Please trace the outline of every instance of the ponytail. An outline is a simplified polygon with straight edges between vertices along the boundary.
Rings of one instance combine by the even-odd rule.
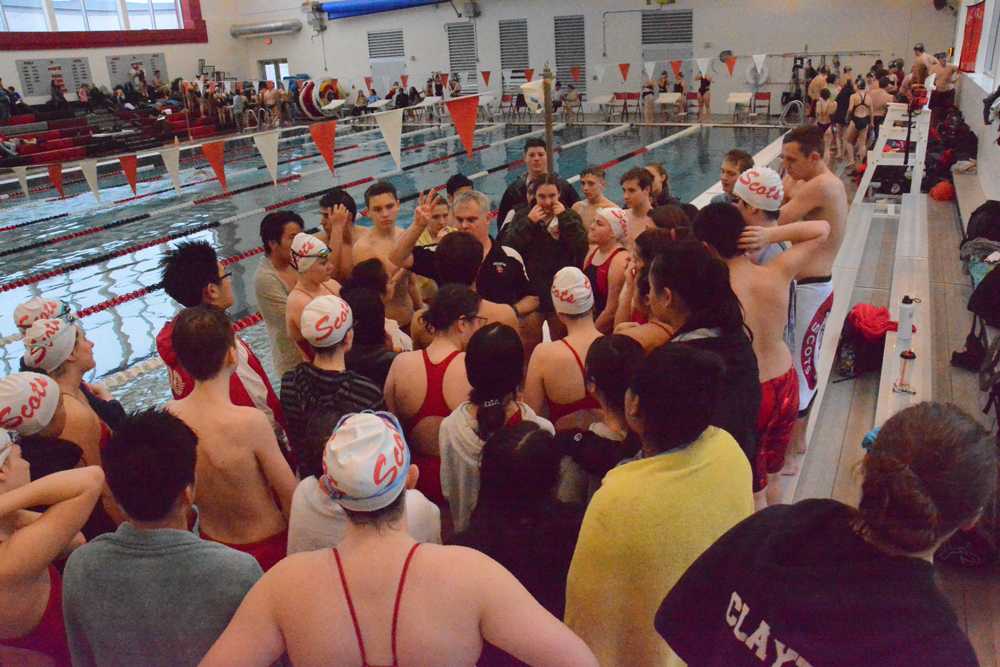
[[[516,331],[507,325],[493,323],[482,328],[473,335],[468,344],[465,360],[467,376],[472,389],[470,393],[470,402],[477,406],[477,434],[484,442],[504,426],[506,407],[514,397],[523,377],[524,355],[523,346]]]

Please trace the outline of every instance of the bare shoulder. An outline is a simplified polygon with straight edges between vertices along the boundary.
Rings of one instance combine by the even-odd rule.
[[[269,421],[263,412],[255,407],[241,406],[232,406],[232,418],[230,423],[245,436],[250,436],[259,441],[266,441],[275,437]]]

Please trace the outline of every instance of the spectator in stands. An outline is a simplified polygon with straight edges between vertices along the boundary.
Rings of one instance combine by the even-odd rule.
[[[971,417],[953,405],[923,402],[898,412],[883,425],[862,463],[861,499],[858,509],[831,499],[816,499],[768,508],[737,525],[700,556],[664,600],[656,617],[656,629],[687,664],[749,664],[761,655],[777,653],[779,662],[794,656],[799,664],[964,666],[980,664],[947,598],[935,580],[934,553],[956,532],[976,523],[984,507],[995,500],[997,468],[995,439]]]
[[[385,329],[385,309],[380,296],[375,290],[345,285],[342,291],[342,297],[350,306],[354,320],[354,339],[351,349],[347,351],[345,359],[346,368],[368,379],[380,389],[385,386],[385,381],[392,363],[398,353]]]
[[[281,384],[282,403],[288,422],[289,442],[297,460],[300,477],[322,474],[322,451],[310,445],[307,435],[310,420],[325,415],[341,416],[349,413],[383,409],[382,390],[368,379],[346,369],[345,357],[353,342],[353,318],[350,308],[345,301],[337,296],[328,295],[315,298],[303,309],[300,320],[302,335],[312,351],[312,362],[303,362],[283,376]]]
[[[166,253],[162,262],[162,281],[164,290],[173,300],[186,307],[205,305],[225,311],[234,304],[230,274],[219,260],[215,251],[206,241],[180,242]],[[284,421],[279,400],[259,360],[249,345],[237,336],[236,370],[229,378],[230,397],[234,405],[259,408],[263,411],[280,442],[284,442]],[[165,325],[156,338],[157,351],[169,370],[171,390],[176,400],[191,394],[195,384],[193,377],[178,360],[172,345],[172,335],[175,319]]]
[[[502,324],[488,324],[476,332],[469,341],[465,357],[466,374],[471,388],[468,399],[441,422],[439,434],[441,487],[450,507],[455,531],[460,532],[466,528],[478,498],[480,482],[479,464],[484,444],[500,430],[524,422],[533,422],[550,434],[554,434],[553,425],[547,420],[538,416],[530,406],[519,400],[519,390],[524,374],[524,350],[516,330]]]
[[[100,536],[74,552],[65,569],[64,614],[71,652],[76,665],[140,664],[145,665],[197,665],[228,624],[245,595],[262,574],[260,566],[251,556],[199,538],[187,529],[194,498],[197,436],[184,422],[165,411],[152,409],[129,416],[103,453],[103,464],[113,495],[127,516],[116,532]]]
[[[758,364],[752,348],[740,303],[730,284],[728,267],[721,260],[711,255],[702,243],[692,239],[669,244],[661,248],[649,268],[650,310],[652,315],[675,330],[669,345],[679,344],[711,352],[719,356],[724,362],[724,379],[727,399],[717,404],[709,423],[731,434],[744,451],[749,465],[753,466],[756,460],[756,427],[761,400]]]
[[[514,220],[502,232],[502,243],[514,250],[524,259],[524,265],[532,286],[532,291],[540,297],[539,312],[549,319],[549,327],[555,327],[554,332],[563,329],[553,315],[551,292],[553,279],[558,270],[566,266],[581,267],[587,254],[587,235],[579,216],[569,206],[576,202],[575,195],[572,202],[563,201],[560,192],[560,181],[555,175],[545,173],[532,181],[535,202],[533,206],[524,206],[517,210]]]
[[[345,537],[333,551],[334,570],[327,550],[295,554],[264,577],[247,596],[229,627],[203,662],[204,667],[274,664],[285,652],[293,663],[309,661],[319,664],[408,664],[418,661],[468,665],[478,661],[484,640],[525,662],[537,666],[595,667],[597,663],[582,642],[532,598],[520,583],[495,561],[471,549],[418,544],[406,533],[402,519],[411,458],[399,424],[391,414],[354,414],[339,425],[325,448],[328,472],[321,481],[327,493],[343,507],[349,521]],[[363,612],[360,623],[355,608]]]
[[[642,447],[637,458],[610,471],[588,505],[568,576],[566,599],[566,622],[590,647],[603,665],[671,665],[674,655],[649,622],[662,600],[662,591],[669,591],[692,562],[721,535],[753,512],[750,466],[730,434],[711,425],[716,403],[732,400],[726,393],[723,361],[710,352],[672,344],[653,352],[633,377],[624,403],[629,426],[641,437]]]
[[[541,414],[546,415],[559,430],[585,428],[598,417],[599,404],[588,391],[582,359],[586,357],[592,344],[602,336],[594,321],[594,298],[591,280],[577,267],[564,267],[555,274],[552,289],[552,300],[556,314],[567,332],[566,336],[556,341],[541,343],[532,351],[524,387],[525,402]]]
[[[12,442],[6,429],[13,427],[12,420],[5,419],[0,435],[0,523],[5,538],[0,543],[0,569],[3,573],[4,585],[0,591],[0,648],[8,664],[52,664],[63,667],[71,664],[63,618],[61,577],[53,563],[84,543],[80,530],[98,500],[105,477],[100,467],[94,466],[59,472],[31,481],[29,464],[21,455],[20,447]],[[22,405],[28,415],[28,403],[33,397],[27,382],[15,375],[0,381],[0,405],[16,407],[19,415]],[[24,419],[37,427],[39,409],[51,414],[58,400],[52,392],[42,397],[35,414]]]
[[[3,85],[2,77],[0,79],[0,122],[6,122],[13,114],[13,101],[7,89]]]
[[[286,307],[289,293],[295,288],[298,280],[298,273],[291,263],[291,247],[295,236],[304,230],[304,222],[296,212],[284,210],[269,213],[261,220],[260,235],[265,255],[254,276],[254,286],[257,303],[266,325],[271,349],[272,363],[276,373],[280,376],[295,367],[302,360],[302,356],[295,344],[289,337],[286,325]]]
[[[548,147],[543,139],[534,137],[526,140],[524,147],[524,159],[527,169],[525,176],[517,179],[507,187],[501,200],[497,214],[498,228],[503,228],[507,223],[508,214],[516,208],[524,206],[528,200],[528,183],[548,173],[548,166],[547,159]],[[557,177],[556,181],[562,205],[569,210],[579,200],[579,196],[574,188],[563,180]]]
[[[421,315],[424,324],[434,335],[433,341],[424,350],[400,354],[394,360],[385,384],[384,393],[387,408],[402,421],[414,450],[414,461],[424,470],[417,487],[438,504],[445,502],[441,490],[439,432],[441,422],[469,397],[470,386],[465,372],[464,352],[471,337],[485,320],[479,313],[480,297],[470,289],[456,285],[442,285],[426,312]]]
[[[50,97],[49,106],[54,110],[63,110],[69,106],[69,104],[65,97],[64,85],[61,79],[57,79],[53,78],[50,84]]]
[[[199,530],[203,538],[222,543],[254,556],[265,572],[285,555],[287,544],[287,518],[296,481],[261,410],[234,405],[230,397],[229,377],[237,371],[237,343],[229,319],[222,310],[206,304],[182,310],[172,331],[172,342],[179,361],[195,380],[195,385],[188,397],[168,403],[167,409],[198,434],[197,498]]]
[[[555,501],[560,468],[560,453],[553,443],[551,434],[538,424],[528,421],[499,430],[482,447],[478,500],[467,529],[451,538],[449,543],[473,548],[496,560],[515,576],[548,611],[558,618],[562,618],[565,606],[566,580],[583,513],[582,506]],[[480,664],[505,664],[496,658],[497,649],[487,644]]]
[[[245,116],[244,116],[247,105],[247,98],[243,93],[242,88],[237,88],[233,96],[232,103],[232,111],[236,127],[242,131],[245,126]]]

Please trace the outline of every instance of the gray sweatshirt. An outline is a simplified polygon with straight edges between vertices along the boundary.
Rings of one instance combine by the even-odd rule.
[[[72,553],[65,569],[63,588],[64,619],[74,666],[196,666],[225,628],[248,591],[263,574],[255,558],[211,541],[203,541],[191,532],[169,529],[142,531],[125,522],[113,533],[104,534]]]

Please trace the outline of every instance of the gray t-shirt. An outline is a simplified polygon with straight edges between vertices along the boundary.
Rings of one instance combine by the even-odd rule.
[[[67,561],[63,583],[63,612],[74,667],[196,666],[223,632],[248,591],[263,574],[254,557],[214,542],[204,541],[191,532],[171,529],[139,530],[126,521],[113,533],[104,534],[76,550]]]
[[[286,310],[289,291],[281,280],[271,261],[265,255],[254,276],[254,286],[257,304],[266,325],[271,348],[273,365],[279,378],[304,360],[298,348],[288,335],[286,323]]]

